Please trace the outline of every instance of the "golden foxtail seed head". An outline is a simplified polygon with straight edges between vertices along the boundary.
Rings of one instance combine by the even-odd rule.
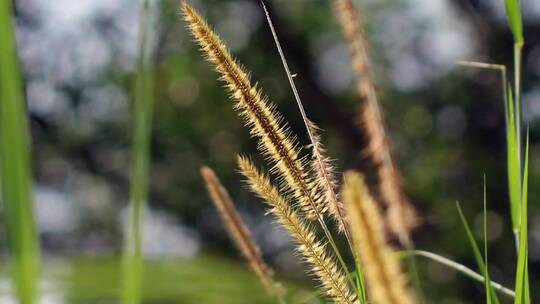
[[[247,261],[250,267],[257,276],[263,286],[269,294],[273,296],[282,291],[274,282],[273,277],[273,272],[266,264],[263,259],[259,248],[253,239],[249,231],[242,220],[235,207],[227,191],[222,185],[212,169],[205,166],[201,168],[201,174],[206,184],[207,189],[212,200],[224,222],[229,233]]]
[[[184,2],[183,7],[184,17],[194,37],[209,61],[214,64],[216,69],[235,103],[234,107],[250,129],[251,135],[258,139],[260,149],[272,167],[272,172],[279,177],[281,186],[295,199],[301,208],[306,218],[322,220],[322,215],[327,208],[322,200],[322,196],[315,183],[309,175],[305,166],[305,162],[300,156],[300,150],[293,135],[291,135],[281,117],[256,85],[252,85],[248,75],[244,68],[236,62],[218,36],[209,26],[203,18],[188,4]]]
[[[362,30],[360,14],[351,0],[336,0],[336,9],[345,38],[348,42],[352,57],[353,69],[358,76],[357,89],[358,93],[365,100],[359,117],[368,141],[366,152],[377,167],[379,193],[387,208],[387,224],[391,233],[398,238],[402,245],[410,247],[412,243],[410,236],[412,230],[418,223],[416,212],[404,193],[400,181],[400,176],[391,153],[390,142],[385,129],[382,110],[379,103],[368,56],[368,43]]]
[[[356,296],[351,291],[344,273],[338,269],[334,259],[327,253],[326,246],[317,240],[316,235],[307,223],[301,219],[287,201],[271,183],[267,176],[263,174],[254,166],[250,160],[244,157],[239,157],[238,162],[241,173],[245,176],[250,187],[257,194],[270,206],[270,211],[277,219],[282,226],[287,229],[298,245],[297,250],[304,258],[306,262],[310,265],[311,271],[317,278],[322,285],[327,295],[336,303],[346,303],[350,304],[355,303]]]
[[[388,244],[385,236],[382,218],[375,202],[369,193],[362,176],[354,172],[347,172],[345,175],[342,195],[348,213],[356,251],[361,260],[370,297],[374,304],[409,304],[414,302],[406,286],[406,279],[401,270],[400,264],[395,253]]]

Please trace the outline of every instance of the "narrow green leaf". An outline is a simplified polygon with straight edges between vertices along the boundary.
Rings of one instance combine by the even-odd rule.
[[[30,146],[29,122],[25,109],[25,103],[14,35],[14,29],[12,25],[12,1],[0,1],[0,44],[3,48],[0,52],[0,168],[2,192],[2,198],[4,206],[4,216],[7,227],[9,249],[14,261],[14,271],[13,276],[17,294],[21,304],[27,304],[34,303],[36,298],[36,284],[39,266],[39,244],[33,215]]]
[[[509,26],[513,34],[515,43],[520,44],[524,44],[522,18],[520,2],[519,0],[505,0],[505,4],[507,15]]]
[[[364,275],[361,266],[361,265],[358,260],[355,264],[356,265],[355,270],[355,274],[354,272],[355,278],[356,288],[359,292],[360,303],[368,303],[367,294],[365,286]]]
[[[518,258],[516,276],[516,284],[515,289],[516,295],[514,303],[517,304],[526,304],[530,303],[529,277],[528,270],[528,195],[528,172],[529,150],[529,131],[527,130],[526,146],[525,151],[525,158],[523,178],[522,199],[522,208],[520,232],[518,252]]]
[[[484,280],[488,282],[488,286],[490,295],[490,300],[489,304],[498,304],[499,302],[497,295],[491,284],[489,273],[479,248],[475,240],[471,230],[461,208],[459,202],[456,202],[456,206],[463,226],[464,228],[475,258],[477,265],[481,272],[484,277]]]

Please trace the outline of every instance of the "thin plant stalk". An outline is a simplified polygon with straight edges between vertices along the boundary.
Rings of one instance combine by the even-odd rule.
[[[519,181],[520,189],[523,187],[522,172],[523,172],[522,155],[522,141],[521,137],[522,129],[522,120],[521,116],[522,112],[521,95],[521,72],[522,50],[523,44],[515,42],[514,47],[514,93],[513,100],[514,98],[515,136],[516,154],[519,173],[518,177]],[[519,208],[520,211],[518,217],[517,230],[515,226],[514,231],[516,237],[516,241],[519,245],[519,238],[522,218],[521,215],[521,208]],[[523,198],[524,197],[520,197],[519,206],[521,207]]]
[[[484,283],[486,298],[486,303],[488,304],[492,303],[491,282],[488,273],[489,269],[488,256],[487,233],[487,198],[486,175],[484,174],[483,201],[483,234],[484,256],[484,262],[486,271],[485,280],[485,285]]]
[[[0,1],[0,44],[3,48],[0,52],[0,174],[4,212],[4,217],[7,227],[9,249],[14,261],[13,278],[17,296],[22,304],[30,304],[35,303],[37,296],[36,287],[40,264],[40,258],[39,241],[33,212],[32,197],[32,187],[29,122],[27,114],[17,52],[12,18],[13,12],[12,1]]]
[[[123,278],[122,303],[127,304],[137,304],[141,302],[142,292],[142,274],[144,266],[142,248],[142,223],[144,210],[148,196],[148,180],[150,160],[150,149],[153,109],[153,90],[152,67],[149,52],[149,43],[151,31],[152,8],[149,0],[141,0],[141,13],[139,27],[139,54],[135,90],[135,98],[133,106],[133,129],[131,171],[130,200],[128,231],[125,240],[123,256]]]
[[[305,110],[294,81],[292,73],[291,73],[287,62],[282,49],[274,27],[268,11],[264,3],[262,3],[264,11],[276,45],[278,51],[284,68],[287,76],[296,101],[304,123],[311,145],[315,145],[316,140],[310,126],[310,121],[307,117]],[[345,217],[343,213],[342,207],[336,206],[336,209],[339,213],[340,225],[343,225],[344,233],[348,242],[350,248],[353,250],[352,242],[349,230],[345,222]],[[338,204],[338,200],[337,195],[335,191],[331,191],[332,201],[332,203]],[[317,158],[316,160],[322,168],[322,163],[324,163],[324,159]],[[325,178],[330,179],[330,176]]]
[[[278,51],[281,60],[300,112],[308,134],[312,146],[315,150],[318,141],[312,131],[312,128],[304,108],[286,59],[270,16],[265,4],[261,1],[266,17],[270,29]],[[341,203],[338,198],[337,194],[332,188],[332,178],[327,170],[321,170],[323,174],[324,184],[329,193],[329,204],[334,204],[333,208],[337,211],[338,226],[343,227],[343,231],[350,249],[356,260],[356,255],[354,252],[352,241],[348,226],[345,222],[345,218],[343,206],[340,206]],[[363,276],[361,268],[357,267],[357,274],[359,277],[359,283],[357,287],[349,276],[349,278],[351,285],[356,287],[361,295],[364,303],[367,300],[366,295]],[[324,168],[326,161],[320,153],[314,153],[315,162],[319,168]],[[329,233],[327,234],[328,240],[334,251],[339,252],[332,235]],[[337,257],[342,267],[349,273],[348,268],[341,255],[337,253]],[[326,234],[327,228],[325,224],[323,228]]]

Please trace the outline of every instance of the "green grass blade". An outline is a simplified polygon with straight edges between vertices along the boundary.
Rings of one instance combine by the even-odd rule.
[[[522,199],[522,211],[520,233],[518,252],[518,258],[516,276],[516,284],[515,288],[516,294],[514,304],[526,304],[530,303],[529,277],[528,272],[528,198],[528,172],[529,150],[529,133],[527,129],[526,147],[525,150],[525,158],[523,178]]]
[[[507,102],[505,107],[506,111],[506,128],[507,150],[507,169],[510,200],[512,226],[515,236],[519,235],[521,201],[521,170],[517,136],[515,117],[515,113],[513,96],[511,88],[507,90]]]
[[[474,256],[481,273],[484,277],[484,279],[487,283],[489,289],[491,304],[498,304],[499,302],[497,295],[491,284],[489,273],[479,248],[475,240],[471,230],[461,208],[459,202],[456,202],[456,205],[460,219],[464,228],[471,247],[473,251]]]
[[[29,123],[25,108],[25,104],[12,23],[12,10],[11,1],[0,1],[0,44],[2,48],[0,54],[0,168],[2,191],[2,198],[5,211],[4,215],[7,226],[9,249],[14,258],[14,283],[21,304],[29,304],[35,302],[36,294],[36,284],[39,266],[39,243],[33,215],[32,196]]]
[[[365,286],[364,275],[360,264],[359,261],[356,261],[355,266],[355,272],[354,277],[355,275],[356,289],[359,291],[359,295],[360,303],[368,303],[367,294],[367,292]]]
[[[136,304],[141,302],[142,290],[143,255],[142,250],[142,225],[143,213],[148,196],[148,180],[150,160],[150,149],[153,109],[153,89],[152,66],[149,54],[149,47],[152,13],[149,0],[143,0],[141,4],[141,14],[139,28],[139,54],[137,76],[135,86],[135,98],[133,106],[133,133],[130,195],[130,209],[129,224],[124,246],[123,281],[122,300],[124,304]]]
[[[509,26],[513,34],[515,43],[518,44],[524,44],[523,29],[520,2],[519,0],[505,0],[505,4],[507,15]]]
[[[515,127],[516,131],[514,144],[517,152],[519,169],[519,177],[521,180],[522,172],[521,162],[522,150],[522,125],[521,116],[522,112],[521,97],[521,75],[522,55],[522,51],[524,44],[523,27],[521,11],[520,0],[505,0],[505,4],[509,26],[513,34],[514,40],[514,48],[513,52],[514,62],[514,88],[515,94],[514,98],[515,122]],[[517,237],[520,232],[515,230],[519,225],[516,221],[516,215],[519,219],[519,214],[512,213],[514,233]],[[519,189],[521,192],[522,185],[520,179],[520,185]],[[519,238],[516,238],[516,242],[519,243]],[[521,202],[519,202],[519,206],[521,206]]]

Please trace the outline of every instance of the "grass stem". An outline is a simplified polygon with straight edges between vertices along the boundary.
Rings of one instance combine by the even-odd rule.
[[[149,54],[149,43],[151,32],[152,9],[149,0],[142,0],[141,7],[139,29],[139,54],[137,72],[135,84],[135,97],[133,107],[133,131],[130,196],[130,202],[128,232],[125,239],[123,258],[123,278],[122,303],[127,304],[137,304],[141,302],[142,290],[142,274],[144,266],[142,248],[142,227],[143,213],[148,196],[148,180],[150,160],[150,149],[153,109],[153,89],[152,66]]]

